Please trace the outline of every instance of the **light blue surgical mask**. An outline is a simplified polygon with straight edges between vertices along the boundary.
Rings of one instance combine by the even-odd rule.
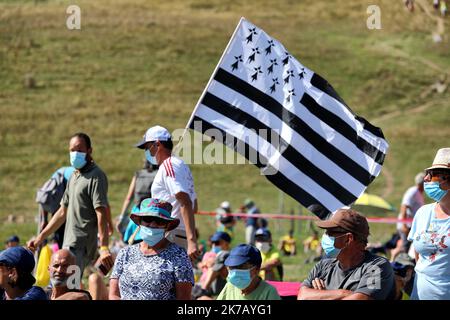
[[[213,246],[212,248],[212,252],[216,253],[217,254],[221,251],[221,247],[219,246]]]
[[[150,149],[146,149],[145,152],[145,154],[147,161],[153,165],[157,165],[157,162],[155,157],[151,155],[150,151],[148,150]]]
[[[431,182],[424,182],[424,189],[428,197],[434,200],[434,201],[439,202],[448,192],[448,190],[442,190],[440,187],[440,183],[437,181],[433,181]]]
[[[83,168],[86,164],[87,163],[86,158],[86,153],[75,151],[71,152],[70,153],[70,162],[73,167],[77,169],[79,169]]]
[[[238,269],[231,269],[228,274],[227,281],[239,289],[242,290],[248,287],[250,284],[252,280],[251,274],[250,272],[253,268],[249,269],[242,270]]]
[[[141,225],[140,228],[140,235],[143,241],[148,244],[148,245],[153,246],[160,242],[164,237],[165,233],[165,229],[158,228],[146,227]]]
[[[340,253],[342,249],[339,249],[334,246],[336,237],[329,236],[325,232],[322,237],[321,244],[322,247],[325,253],[327,258],[336,258]],[[346,235],[342,235],[337,238],[344,236]]]

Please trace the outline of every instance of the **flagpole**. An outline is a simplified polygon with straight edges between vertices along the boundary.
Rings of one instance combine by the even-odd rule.
[[[186,133],[189,128],[189,124],[190,124],[194,117],[195,113],[204,97],[210,84],[214,78],[218,69],[221,64],[223,59],[231,44],[242,22],[246,18],[242,17],[241,18],[230,39],[224,51],[211,76],[200,97],[194,109],[181,137],[174,149],[173,153],[177,154],[178,148],[180,145]]]

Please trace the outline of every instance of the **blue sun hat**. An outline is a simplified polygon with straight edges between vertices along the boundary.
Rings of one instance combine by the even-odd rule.
[[[31,274],[35,266],[35,262],[33,253],[29,250],[25,248],[20,246],[15,246],[17,247],[12,247],[0,252],[0,263],[4,264],[10,267],[14,267],[20,271],[20,272],[27,273]]]
[[[236,267],[248,262],[251,264],[260,268],[262,261],[261,253],[256,247],[246,244],[240,244],[231,250],[229,255],[224,262],[225,266],[232,267]]]
[[[179,219],[171,217],[172,206],[169,202],[153,198],[147,198],[142,201],[140,205],[139,210],[133,210],[136,212],[131,212],[130,217],[137,225],[140,225],[141,217],[150,216],[159,218],[168,221],[169,223],[167,231],[173,230],[179,225],[180,221]]]

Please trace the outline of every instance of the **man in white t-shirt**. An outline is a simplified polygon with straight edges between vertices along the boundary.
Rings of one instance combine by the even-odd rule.
[[[425,204],[424,197],[424,190],[423,185],[425,174],[421,172],[415,176],[415,181],[416,185],[408,188],[403,197],[399,214],[397,219],[410,219],[414,218],[415,214],[419,208]],[[397,225],[397,230],[401,238],[400,242],[394,250],[393,250],[391,259],[393,260],[399,252],[408,252],[410,244],[411,243],[407,240],[407,236],[411,228],[411,223],[403,223],[399,222]]]
[[[180,219],[180,223],[178,227],[167,234],[167,238],[171,241],[186,249],[189,256],[193,260],[197,258],[199,254],[197,241],[195,231],[195,223],[194,214],[197,210],[198,206],[197,201],[197,196],[194,189],[194,181],[189,167],[180,159],[172,155],[173,144],[168,130],[160,126],[155,126],[148,129],[143,138],[135,147],[145,150],[146,159],[151,163],[155,165],[159,165],[159,169],[154,179],[151,189],[152,198],[160,199],[170,202],[173,208],[171,216]]]

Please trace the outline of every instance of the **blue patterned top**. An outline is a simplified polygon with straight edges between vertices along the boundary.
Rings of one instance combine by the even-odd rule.
[[[140,251],[139,244],[132,245],[121,249],[115,261],[115,263],[110,279],[119,279],[119,285],[120,295],[122,300],[176,300],[176,291],[175,284],[181,282],[190,282],[193,286],[194,282],[194,276],[191,262],[184,249],[173,243],[172,242],[169,246],[157,254],[153,255],[145,255]]]

